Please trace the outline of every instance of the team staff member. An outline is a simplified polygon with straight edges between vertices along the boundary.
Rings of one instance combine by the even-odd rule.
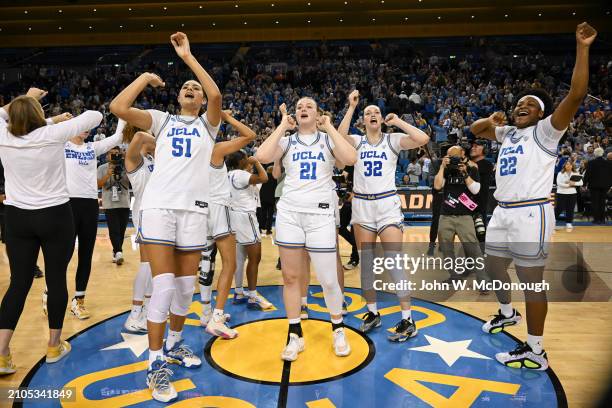
[[[75,280],[75,295],[71,302],[71,313],[81,320],[90,318],[90,313],[85,307],[84,298],[91,270],[92,257],[97,233],[99,206],[98,202],[97,163],[97,157],[105,153],[122,142],[122,133],[126,122],[120,121],[114,135],[100,141],[84,143],[90,133],[86,131],[74,136],[65,145],[65,161],[67,185],[73,213],[75,232],[75,237],[78,241],[78,262]],[[43,295],[43,311],[46,311],[46,291]]]
[[[514,126],[504,126],[505,116],[501,111],[472,123],[471,130],[476,136],[499,141],[501,145],[496,170],[496,189],[495,194],[498,204],[489,223],[486,238],[486,267],[491,279],[498,279],[504,282],[510,282],[507,270],[510,262],[514,262],[518,277],[522,283],[541,282],[546,261],[548,246],[555,223],[554,211],[548,198],[552,188],[559,141],[586,96],[589,78],[589,49],[597,34],[596,30],[585,22],[576,28],[576,60],[569,91],[553,112],[553,100],[544,90],[532,88],[520,93],[512,113]],[[534,293],[526,290],[527,341],[510,352],[496,354],[496,360],[509,367],[543,370],[548,369],[548,359],[543,347],[543,333],[547,310],[546,292]],[[490,333],[499,333],[507,326],[519,324],[522,315],[511,305],[511,292],[499,289],[496,294],[500,304],[496,316],[483,325],[483,331]]]
[[[72,214],[66,183],[64,161],[64,144],[73,136],[98,126],[102,119],[100,112],[88,111],[76,118],[47,126],[42,108],[38,100],[45,96],[46,92],[32,87],[25,96],[20,96],[0,110],[0,157],[5,166],[6,190],[5,210],[6,214],[6,245],[11,273],[10,284],[0,306],[0,374],[10,374],[17,371],[10,354],[9,344],[20,317],[33,280],[33,271],[40,248],[42,248],[46,269],[46,282],[49,289],[48,300],[48,317],[50,333],[46,358],[47,363],[57,362],[70,352],[70,344],[60,339],[68,297],[66,283],[66,271],[73,247],[74,233]]]
[[[113,262],[120,266],[123,262],[123,258],[122,247],[129,218],[130,208],[129,182],[125,168],[124,157],[119,147],[114,147],[107,154],[107,162],[99,167],[97,173],[98,187],[102,189],[102,207],[105,211],[108,226],[109,234],[113,249]]]

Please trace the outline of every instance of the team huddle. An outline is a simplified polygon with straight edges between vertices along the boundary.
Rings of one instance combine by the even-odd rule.
[[[184,82],[178,97],[180,115],[132,107],[145,87],[163,87],[163,79],[152,73],[143,73],[111,101],[110,112],[136,130],[126,140],[129,144],[124,161],[134,195],[133,220],[140,246],[141,263],[134,282],[133,306],[124,327],[131,332],[149,333],[149,364],[146,381],[155,400],[167,402],[177,399],[169,363],[191,368],[201,367],[201,359],[182,339],[183,328],[198,281],[203,305],[201,323],[207,332],[230,341],[240,333],[230,326],[224,309],[235,277],[234,303],[262,311],[272,306],[257,291],[258,268],[261,257],[261,240],[255,214],[258,196],[257,184],[265,183],[269,176],[262,164],[274,164],[274,173],[285,172],[284,186],[277,207],[274,242],[278,245],[283,279],[283,298],[288,321],[288,342],[279,346],[281,360],[295,361],[306,346],[301,321],[309,316],[304,306],[304,286],[308,284],[310,263],[322,288],[331,323],[330,345],[339,359],[352,353],[342,320],[346,312],[343,290],[344,282],[338,258],[338,198],[332,176],[336,167],[354,166],[354,196],[351,221],[359,249],[380,239],[386,257],[401,253],[404,236],[402,209],[395,185],[395,172],[400,151],[427,145],[430,136],[391,113],[383,117],[380,107],[371,104],[362,111],[365,135],[348,134],[360,98],[357,90],[350,92],[346,114],[336,130],[329,117],[318,109],[317,101],[307,95],[296,102],[293,116],[281,105],[282,120],[250,158],[241,150],[255,139],[255,132],[222,109],[222,95],[214,81],[191,53],[187,36],[178,32],[170,37],[176,52],[198,79]],[[486,237],[487,271],[500,279],[508,279],[507,266],[514,261],[520,281],[541,281],[554,219],[548,197],[552,187],[557,144],[586,93],[588,77],[588,47],[597,33],[585,23],[578,26],[576,64],[569,93],[554,111],[550,97],[538,90],[530,90],[520,97],[512,115],[514,126],[506,126],[506,117],[499,112],[473,123],[471,130],[477,136],[502,143],[496,176],[498,205],[493,214]],[[542,344],[546,298],[527,300],[528,341],[509,353],[499,353],[496,358],[504,365],[542,370],[549,366]],[[405,342],[419,333],[411,313],[409,290],[396,292],[402,315],[387,338],[394,342]],[[368,307],[360,328],[364,333],[382,326],[372,282],[373,271],[366,266],[361,269],[362,291]],[[522,316],[511,305],[508,293],[497,292],[501,310],[482,329],[493,334],[520,322]],[[215,142],[222,120],[234,128],[240,135],[228,141]],[[212,305],[213,275],[217,253],[223,260]],[[402,280],[403,270],[388,270],[392,279]],[[248,289],[242,289],[245,261]],[[398,132],[383,132],[383,125]]]

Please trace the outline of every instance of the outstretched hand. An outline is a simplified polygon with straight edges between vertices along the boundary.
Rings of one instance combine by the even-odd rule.
[[[177,32],[170,37],[172,45],[173,45],[175,50],[177,54],[181,59],[185,59],[187,57],[191,55],[190,47],[189,42],[187,35],[181,32]]]
[[[507,122],[506,116],[504,112],[498,111],[496,112],[495,112],[489,116],[489,119],[494,126],[504,126]]]

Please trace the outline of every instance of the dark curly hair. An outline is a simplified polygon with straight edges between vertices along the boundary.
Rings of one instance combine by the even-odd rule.
[[[247,158],[247,154],[243,151],[239,150],[227,156],[225,161],[227,166],[228,170],[233,170],[240,169],[240,162],[245,159]]]
[[[544,104],[544,114],[543,119],[553,113],[553,101],[551,97],[547,91],[541,88],[529,88],[525,89],[517,94],[513,102],[512,107],[513,111],[521,98],[527,95],[532,95],[536,96],[542,100]]]

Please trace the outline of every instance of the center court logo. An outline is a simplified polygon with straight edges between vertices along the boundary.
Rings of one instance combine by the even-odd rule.
[[[347,330],[354,352],[353,360],[336,357],[331,349],[331,331],[321,289],[317,286],[310,286],[309,309],[312,320],[303,323],[307,348],[296,362],[287,365],[279,359],[287,333],[281,286],[263,286],[260,293],[276,306],[271,312],[250,311],[241,305],[229,305],[227,311],[240,334],[237,339],[230,341],[212,338],[199,327],[200,302],[196,294],[187,319],[184,334],[187,344],[205,358],[202,367],[194,371],[171,365],[174,374],[172,380],[179,394],[179,400],[168,407],[277,407],[392,407],[399,406],[422,407],[444,405],[456,407],[515,405],[518,399],[523,407],[566,406],[563,390],[552,370],[544,372],[527,372],[502,366],[493,359],[496,352],[514,348],[517,340],[506,334],[489,335],[482,332],[480,320],[459,311],[437,304],[414,299],[411,308],[420,334],[404,343],[392,343],[387,340],[387,329],[398,321],[399,310],[395,296],[380,292],[378,297],[383,326],[363,336],[355,330]],[[74,402],[52,402],[45,407],[90,407],[157,406],[146,387],[147,349],[146,336],[122,332],[125,313],[101,322],[71,338],[72,353],[55,365],[39,364],[28,375],[21,385],[33,388],[54,387],[74,387],[78,396]],[[345,321],[348,326],[357,327],[366,308],[359,290],[349,288],[345,291],[349,313]],[[38,407],[34,402],[24,402],[23,407]]]

